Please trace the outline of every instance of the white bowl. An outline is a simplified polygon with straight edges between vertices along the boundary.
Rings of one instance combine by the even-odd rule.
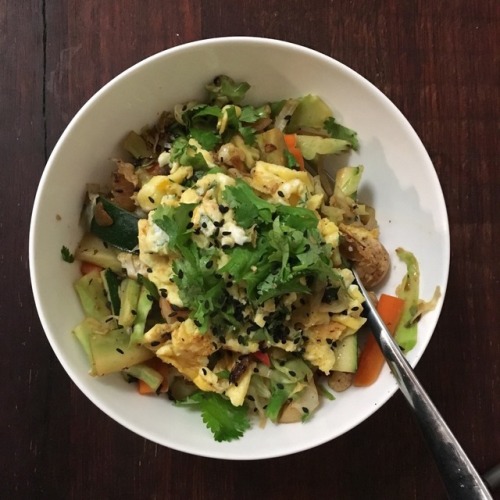
[[[399,110],[378,90],[361,76],[337,61],[307,48],[276,40],[236,37],[200,41],[169,49],[140,62],[111,81],[86,103],[70,123],[54,149],[43,174],[35,200],[30,233],[30,269],[36,306],[47,337],[59,360],[74,382],[93,403],[122,425],[142,436],[167,447],[201,456],[231,459],[261,459],[291,454],[317,446],[339,436],[362,422],[394,394],[397,386],[387,367],[374,385],[368,388],[351,388],[332,402],[326,400],[308,423],[274,425],[270,423],[263,429],[256,424],[239,441],[216,443],[196,412],[172,405],[164,398],[138,396],[134,387],[125,384],[119,375],[97,378],[89,377],[86,356],[70,331],[84,317],[72,285],[79,273],[78,268],[61,261],[61,246],[75,248],[82,234],[78,223],[86,182],[106,182],[112,167],[108,159],[117,153],[116,146],[128,131],[155,121],[158,113],[178,103],[202,96],[203,85],[222,72],[252,85],[247,101],[254,103],[314,93],[324,98],[341,122],[358,131],[362,149],[349,158],[351,164],[365,164],[360,196],[375,207],[381,230],[381,238],[392,258],[391,275],[381,290],[393,294],[405,271],[393,250],[399,246],[414,252],[421,265],[421,297],[430,299],[436,286],[440,286],[443,296],[437,308],[420,320],[418,344],[407,356],[413,366],[422,355],[437,323],[447,283],[449,264],[449,231],[445,202],[435,170],[419,138]]]

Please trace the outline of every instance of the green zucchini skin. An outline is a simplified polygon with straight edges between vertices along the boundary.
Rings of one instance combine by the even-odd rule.
[[[100,226],[93,216],[90,227],[90,232],[98,237],[105,242],[124,251],[133,252],[138,246],[138,222],[140,218],[135,214],[129,212],[119,207],[104,197],[99,197],[96,203],[102,203],[104,209],[114,222],[108,226]]]

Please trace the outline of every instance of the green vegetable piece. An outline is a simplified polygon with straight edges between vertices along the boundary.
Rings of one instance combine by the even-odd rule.
[[[315,95],[306,95],[300,99],[299,103],[292,116],[286,128],[286,133],[295,133],[297,130],[306,128],[322,129],[325,120],[332,116],[332,112],[328,105],[319,97]]]
[[[344,372],[355,373],[357,369],[358,359],[358,348],[357,335],[355,334],[345,337],[344,339],[337,341],[337,345],[334,349],[335,359],[334,370]]]
[[[149,291],[147,287],[143,286],[141,289],[138,300],[135,320],[130,340],[132,344],[133,343],[140,344],[144,336],[144,332],[147,318],[152,306],[154,298]]]
[[[111,312],[108,306],[103,282],[99,271],[96,270],[82,276],[74,283],[74,287],[79,297],[83,309],[86,316],[100,320],[104,320],[110,316]]]
[[[91,373],[95,375],[105,375],[111,373],[118,372],[126,368],[143,362],[153,357],[154,353],[148,349],[140,345],[130,343],[130,336],[125,329],[122,328],[113,330],[106,334],[91,334],[89,337],[89,343],[92,356],[93,366]]]
[[[121,326],[126,327],[132,326],[136,320],[138,304],[141,286],[138,282],[129,278],[127,278],[121,282],[121,306],[118,321]]]
[[[75,253],[75,258],[79,260],[95,264],[103,268],[108,268],[116,273],[120,272],[122,267],[120,262],[117,257],[117,251],[114,247],[106,246],[100,238],[90,233],[86,233],[81,240]]]
[[[122,144],[123,148],[132,155],[135,159],[148,158],[154,154],[146,142],[140,135],[133,131],[130,131],[123,141]]]
[[[62,246],[61,250],[61,254],[62,258],[64,261],[69,263],[73,263],[75,259],[74,256],[66,246]]]
[[[347,197],[355,200],[357,196],[357,192],[364,168],[362,165],[355,167],[345,167],[338,170],[336,176],[334,188],[334,196],[339,199]]]
[[[195,405],[201,410],[203,420],[206,425],[212,432],[216,441],[220,442],[225,441],[230,441],[242,437],[245,431],[250,428],[250,423],[245,406],[236,407],[231,404],[229,400],[219,394],[215,393],[196,392],[184,400],[176,403],[180,405]]]
[[[103,197],[99,197],[96,203],[102,203],[104,209],[111,218],[113,222],[108,226],[100,226],[93,217],[91,223],[90,231],[103,241],[116,247],[129,252],[135,249],[138,245],[138,223],[139,217],[119,207]]]
[[[105,269],[101,272],[101,276],[103,283],[110,305],[112,314],[116,316],[119,314],[121,305],[119,289],[120,289],[120,281],[116,273],[109,269]]]
[[[272,393],[271,398],[270,398],[265,411],[266,416],[273,422],[277,422],[282,409],[289,397],[290,391],[283,389],[275,389]]]
[[[336,122],[333,117],[328,117],[323,124],[323,128],[328,132],[331,137],[347,141],[352,148],[357,151],[359,148],[359,142],[355,131]]]
[[[123,372],[126,374],[141,380],[145,382],[154,392],[159,388],[163,381],[163,376],[158,372],[152,368],[142,363],[140,363],[133,366],[128,367],[123,369]]]
[[[416,344],[417,340],[417,322],[411,322],[418,310],[420,273],[418,262],[414,254],[401,248],[397,248],[396,252],[401,261],[405,263],[407,267],[407,271],[401,283],[398,287],[396,292],[397,296],[405,302],[402,316],[395,333],[395,339],[399,346],[406,352],[410,351]]]
[[[90,342],[90,336],[94,333],[90,327],[88,322],[84,320],[73,329],[73,333],[80,343],[87,357],[89,363],[92,368],[93,366],[93,359],[91,347]]]
[[[340,153],[348,149],[349,145],[348,141],[337,139],[317,136],[301,135],[297,135],[297,145],[305,160],[317,160],[318,155],[327,155]]]

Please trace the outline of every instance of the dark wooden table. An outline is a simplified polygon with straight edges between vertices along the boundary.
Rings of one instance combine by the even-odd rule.
[[[317,498],[354,499],[432,499],[445,497],[438,473],[400,393],[355,430],[319,448],[288,457],[259,462],[231,462],[194,457],[155,445],[119,426],[90,403],[70,381],[51,350],[40,325],[31,292],[28,268],[28,230],[34,194],[48,156],[70,119],[92,94],[127,67],[158,51],[193,40],[227,35],[252,35],[282,39],[308,46],[338,59],[369,79],[402,110],[426,145],[438,173],[449,209],[452,254],[449,286],[443,312],[433,339],[415,371],[480,472],[500,462],[500,308],[499,97],[500,6],[496,0],[345,1],[254,0],[228,2],[223,0],[127,1],[93,0],[0,0],[0,88],[1,116],[0,277],[1,373],[0,406],[0,499],[148,499]]]

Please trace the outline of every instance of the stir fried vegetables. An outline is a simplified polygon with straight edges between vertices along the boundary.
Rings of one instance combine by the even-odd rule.
[[[137,381],[140,394],[167,392],[177,403],[199,407],[216,440],[238,439],[249,426],[248,412],[276,423],[304,421],[312,416],[325,392],[322,385],[325,378],[356,373],[358,362],[357,334],[364,324],[363,299],[349,266],[354,264],[373,288],[383,279],[389,266],[388,254],[379,241],[373,209],[356,199],[363,166],[348,166],[337,171],[335,185],[326,187],[319,176],[312,177],[304,168],[307,161],[320,170],[324,157],[359,147],[356,132],[336,122],[328,105],[315,95],[252,106],[242,104],[250,85],[221,75],[207,86],[207,102],[185,102],[162,114],[153,126],[128,134],[122,145],[130,158],[117,159],[109,187],[90,189],[84,213],[88,229],[75,253],[84,275],[75,283],[86,317],[74,330],[88,357],[93,376],[120,371],[128,381]],[[404,310],[405,330],[401,335],[410,346],[409,323],[416,313],[414,291],[410,306]],[[65,247],[61,254],[69,263],[74,257]]]

